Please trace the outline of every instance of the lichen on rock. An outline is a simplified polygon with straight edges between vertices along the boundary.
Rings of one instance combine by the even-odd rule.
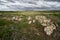
[[[35,16],[36,20],[38,20],[42,26],[46,26],[44,28],[44,30],[47,35],[51,35],[53,32],[54,29],[55,31],[56,27],[53,23],[51,19],[46,17],[47,16],[36,16],[36,18]]]

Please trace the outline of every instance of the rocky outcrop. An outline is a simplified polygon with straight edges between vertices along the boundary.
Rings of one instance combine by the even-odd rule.
[[[56,27],[52,21],[52,20],[48,18],[45,16],[36,16],[35,19],[39,21],[42,26],[44,26],[44,30],[47,35],[51,35],[56,28]]]

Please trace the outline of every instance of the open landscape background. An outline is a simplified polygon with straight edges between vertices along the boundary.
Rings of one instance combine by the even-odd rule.
[[[14,12],[14,11],[0,11],[0,40],[60,40],[60,11],[16,11]],[[53,33],[51,35],[48,35],[45,33],[44,28],[46,27],[41,25],[41,23],[39,22],[40,21],[35,19],[36,16],[44,16],[47,17],[47,19],[51,19],[55,26],[56,25],[56,30],[53,31]],[[31,20],[30,21],[33,21],[34,22],[28,23],[29,22],[29,20],[26,18],[31,17]],[[16,16],[18,19],[14,19]],[[20,20],[18,20],[20,18]],[[58,26],[56,24],[58,24]],[[35,21],[32,20],[35,20]],[[13,18],[13,19],[12,19]],[[21,19],[22,18],[22,19]]]

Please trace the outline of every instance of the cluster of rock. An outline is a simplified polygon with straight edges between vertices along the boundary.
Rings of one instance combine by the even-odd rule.
[[[47,35],[51,35],[56,28],[56,27],[51,20],[51,19],[48,18],[44,16],[36,16],[35,19],[39,21],[42,26],[44,26],[44,30]]]
[[[27,18],[28,24],[31,24],[36,22],[36,20],[39,21],[42,26],[44,26],[44,30],[47,35],[51,35],[56,28],[56,27],[50,18],[48,18],[45,16],[35,16],[34,20],[31,16],[28,16]],[[10,18],[6,18],[4,19],[10,20],[21,21],[22,19],[22,18],[18,16],[14,16]]]
[[[14,16],[10,18],[8,17],[3,17],[3,19],[6,19],[10,21],[21,21],[22,19],[22,18],[18,16]]]
[[[31,24],[36,22],[34,21],[36,20],[32,19],[33,18],[29,16],[27,19],[28,20],[28,24]]]
[[[23,17],[15,16],[11,17],[4,17],[1,19],[5,19],[11,21],[20,21],[24,20]],[[37,21],[30,16],[27,17],[28,24],[36,23],[34,22]]]
[[[13,20],[21,21],[23,19],[21,17],[15,16],[17,17],[12,17],[12,21]]]

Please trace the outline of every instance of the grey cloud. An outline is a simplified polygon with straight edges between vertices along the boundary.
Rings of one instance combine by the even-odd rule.
[[[0,10],[3,10],[4,11],[4,10],[60,10],[60,5],[59,4],[60,4],[60,2],[59,2],[60,0],[3,0],[3,1],[0,0]],[[51,3],[50,1],[52,1]],[[55,1],[57,1],[55,2]],[[2,6],[2,5],[4,5]],[[3,7],[3,6],[5,6]]]
[[[15,1],[13,0],[6,0],[6,1],[15,3]]]
[[[60,2],[60,0],[43,0],[46,1],[55,1]]]

